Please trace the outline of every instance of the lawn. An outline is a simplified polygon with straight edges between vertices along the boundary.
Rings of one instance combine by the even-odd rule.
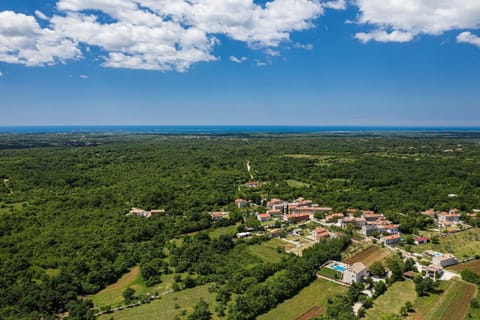
[[[342,273],[338,271],[326,267],[319,270],[318,274],[335,280],[342,279]]]
[[[312,283],[311,285],[304,289],[297,295],[291,299],[287,300],[276,307],[266,314],[262,315],[257,318],[259,320],[276,320],[280,319],[285,320],[295,320],[311,310],[316,310],[315,314],[311,315],[316,316],[323,311],[326,307],[328,297],[332,297],[338,294],[342,295],[346,293],[347,288],[336,284],[326,280],[319,279]],[[301,320],[307,320],[304,316]]]
[[[448,269],[452,271],[460,272],[466,269],[470,270],[477,273],[478,274],[480,274],[480,259],[476,259],[478,260],[473,260],[450,267]]]
[[[480,252],[480,229],[472,229],[460,232],[443,237],[439,239],[439,244],[434,244],[430,242],[429,243],[415,246],[412,246],[412,249],[416,252],[421,253],[426,250],[432,250],[437,251],[443,253],[451,253],[456,256],[460,260],[468,257],[472,257]]]
[[[407,301],[409,301],[413,303],[416,299],[417,295],[415,291],[415,285],[412,281],[395,282],[391,287],[389,287],[387,292],[376,299],[372,308],[366,311],[366,320],[381,320],[383,315],[390,313],[399,314],[401,307],[404,306]]]
[[[442,282],[440,289],[445,291],[441,294],[431,294],[431,296],[419,298],[414,305],[416,313],[411,315],[409,319],[416,320],[458,320],[464,318],[470,306],[470,302],[477,292],[476,286],[459,280],[455,280],[447,282]]]
[[[263,246],[275,249],[278,248],[284,248],[286,244],[287,243],[278,238],[274,238],[266,242],[262,243]]]
[[[212,311],[213,319],[218,319],[213,310],[215,303],[215,295],[208,292],[208,284],[190,289],[169,294],[164,296],[160,299],[154,300],[150,303],[105,315],[99,317],[100,320],[108,320],[112,318],[116,320],[155,320],[159,319],[166,320],[174,320],[176,316],[180,315],[185,311],[191,313],[195,305],[202,298],[209,303],[211,311]]]
[[[249,252],[255,256],[259,257],[266,262],[276,263],[280,262],[282,257],[281,254],[276,251],[276,249],[262,245],[263,244],[259,244],[255,245],[249,246]]]
[[[377,261],[382,261],[392,253],[386,248],[381,248],[377,246],[372,246],[362,251],[345,260],[344,262],[351,265],[357,262],[361,262],[368,267]]]
[[[208,233],[212,239],[214,239],[224,235],[235,235],[237,232],[237,227],[236,225],[232,225],[230,226],[222,227],[214,229]]]

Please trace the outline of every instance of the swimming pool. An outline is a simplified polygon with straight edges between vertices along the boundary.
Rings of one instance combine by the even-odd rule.
[[[346,269],[346,267],[341,265],[335,264],[328,266],[332,269],[343,273]]]
[[[435,257],[442,256],[442,253],[436,252],[434,254]]]

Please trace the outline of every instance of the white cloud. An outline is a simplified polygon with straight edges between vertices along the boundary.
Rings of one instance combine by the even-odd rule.
[[[471,33],[472,32],[461,32],[457,37],[457,42],[462,43],[467,43],[480,47],[480,37]]]
[[[407,42],[413,40],[413,34],[408,32],[404,32],[398,31],[387,32],[382,30],[377,30],[367,33],[357,33],[354,37],[364,43],[374,40],[380,42]]]
[[[3,74],[0,70],[0,77],[4,76],[3,75]]]
[[[39,19],[44,20],[48,20],[49,18],[42,12],[38,10],[35,10],[35,14]]]
[[[11,11],[0,12],[0,61],[11,63],[24,64],[30,66],[53,64],[78,57],[80,53],[76,43],[70,39],[62,36],[53,30],[49,29],[42,29],[38,24],[34,17],[16,13]]]
[[[345,8],[345,0],[322,1],[318,0],[271,0],[263,5],[255,3],[254,0],[59,0],[56,5],[58,13],[49,18],[42,12],[36,9],[35,16],[50,23],[48,29],[42,29],[34,17],[8,11],[0,12],[5,16],[0,18],[0,36],[4,38],[8,28],[17,30],[17,34],[0,43],[0,61],[37,65],[50,64],[82,56],[80,48],[98,47],[103,50],[103,67],[185,71],[194,63],[218,60],[213,54],[214,47],[219,45],[218,34],[245,43],[252,49],[265,49],[266,54],[278,51],[272,49],[290,41],[290,33],[305,30],[314,26],[313,21],[324,13],[324,8],[341,9]]]
[[[356,38],[364,42],[372,40],[385,42],[389,41],[402,42],[411,40],[417,35],[425,34],[432,35],[439,35],[447,31],[462,29],[475,29],[480,27],[480,1],[476,0],[354,0],[354,4],[358,7],[360,12],[357,22],[368,26],[372,26],[374,30],[366,33],[362,32],[357,34]]]
[[[248,60],[248,58],[244,57],[242,57],[238,58],[234,56],[230,56],[229,59],[230,61],[240,64]]]
[[[84,74],[80,75],[80,78],[85,79],[86,79],[90,78],[86,75],[82,75]]]
[[[294,48],[308,50],[313,50],[314,47],[313,44],[308,44],[294,43]]]

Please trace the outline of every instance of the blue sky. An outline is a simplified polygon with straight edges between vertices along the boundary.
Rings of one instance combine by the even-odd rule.
[[[256,1],[248,0],[197,0],[189,2],[181,0],[81,0],[33,1],[3,0],[0,5],[0,125],[33,125],[192,124],[345,125],[480,126],[480,2],[464,0],[407,0],[403,1],[369,0],[336,1],[296,0]]]

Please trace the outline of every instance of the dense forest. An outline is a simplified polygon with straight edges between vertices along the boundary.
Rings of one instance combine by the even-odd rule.
[[[0,319],[47,319],[68,310],[73,318],[89,317],[88,313],[77,311],[88,305],[80,297],[94,293],[114,282],[133,265],[141,265],[144,279],[154,283],[162,273],[187,271],[196,276],[194,281],[217,284],[216,290],[224,295],[234,293],[236,298],[228,311],[231,319],[251,319],[305,286],[320,263],[338,255],[349,239],[330,244],[331,253],[314,247],[303,259],[292,257],[277,264],[266,264],[248,272],[233,269],[243,243],[233,243],[229,236],[214,240],[201,233],[193,237],[184,237],[183,246],[174,246],[169,240],[193,232],[217,227],[210,219],[208,212],[221,209],[232,211],[231,223],[242,221],[233,202],[240,196],[262,205],[265,198],[278,197],[290,200],[302,196],[341,211],[347,208],[372,209],[400,219],[405,216],[417,217],[420,211],[430,208],[445,210],[452,208],[468,211],[480,207],[480,134],[395,134],[391,134],[294,136],[290,135],[192,136],[138,135],[0,135]],[[131,207],[166,210],[167,216],[147,219],[125,216]],[[251,179],[246,166],[247,161],[251,163],[254,179],[260,182],[259,188],[246,188],[242,185]],[[265,281],[290,284],[288,289],[262,285],[250,286],[244,285]],[[228,281],[230,271],[237,275],[240,282]],[[270,298],[263,304],[253,298],[264,295]],[[298,279],[292,276],[303,270],[306,278]],[[170,253],[169,260],[165,263],[165,248]],[[276,282],[275,277],[284,277]]]

